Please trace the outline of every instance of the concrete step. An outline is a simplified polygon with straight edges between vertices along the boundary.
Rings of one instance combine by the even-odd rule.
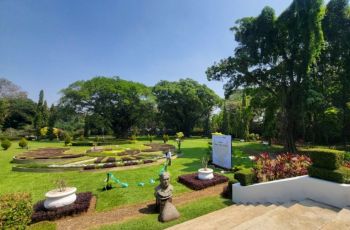
[[[281,205],[280,205],[271,210],[268,211],[260,215],[241,223],[241,224],[234,226],[230,229],[244,230],[242,229],[267,229],[271,230],[269,228],[261,227],[262,226],[268,224],[265,222],[269,222],[269,225],[272,225],[273,221],[271,221],[271,218],[279,214],[284,211],[291,206],[295,204],[293,202],[285,204]]]
[[[343,230],[350,229],[350,207],[349,207],[342,209],[333,220],[324,225],[321,229],[324,230],[332,230],[336,229],[339,230]]]
[[[193,230],[206,230],[219,229],[221,230],[232,229],[232,227],[251,219],[255,217],[263,214],[277,207],[274,205],[233,205],[196,218],[186,222],[176,225],[172,227],[168,228],[168,230],[184,230],[188,229]]]
[[[335,218],[339,210],[332,207],[309,200],[305,200],[297,203],[291,203],[280,206],[274,210],[237,226],[233,229],[241,230],[252,229],[278,229],[289,230],[300,229],[319,229],[328,222]]]

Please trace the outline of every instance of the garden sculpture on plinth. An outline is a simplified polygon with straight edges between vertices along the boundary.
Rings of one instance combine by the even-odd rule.
[[[173,187],[170,183],[170,174],[167,172],[165,172],[160,175],[160,185],[159,185],[155,188],[156,206],[157,211],[160,213],[159,218],[160,221],[165,222],[177,219],[180,215],[176,208],[172,203]]]

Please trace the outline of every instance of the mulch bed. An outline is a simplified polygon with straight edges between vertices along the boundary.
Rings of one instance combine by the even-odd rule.
[[[164,151],[168,151],[170,148],[172,152],[173,151],[175,150],[175,146],[168,144],[150,143],[152,144],[143,144],[146,146],[152,147],[149,149],[142,150],[142,152],[151,152]]]
[[[25,152],[24,153],[17,156],[16,157],[16,158],[21,159],[47,159],[66,158],[75,158],[83,156],[85,154],[65,154],[63,153],[70,149],[68,148],[40,148],[38,149]]]
[[[54,210],[47,210],[44,206],[44,200],[37,202],[34,206],[34,211],[32,215],[32,223],[48,220],[52,221],[66,216],[71,216],[79,214],[83,212],[87,212],[89,208],[91,199],[92,199],[92,193],[90,192],[85,192],[83,193],[79,193],[78,192],[76,201],[72,204],[64,207],[58,208]]]
[[[195,173],[191,173],[193,174],[188,174],[182,175],[178,177],[178,182],[179,182],[194,190],[200,190],[204,189],[208,187],[214,186],[218,184],[224,183],[228,181],[228,178],[219,174],[214,173],[214,178],[210,180],[199,180],[197,176],[199,174]]]

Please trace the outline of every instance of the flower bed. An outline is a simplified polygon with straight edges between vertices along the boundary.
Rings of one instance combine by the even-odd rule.
[[[281,179],[294,177],[308,174],[307,168],[312,164],[310,158],[304,155],[300,155],[287,153],[278,155],[274,160],[266,153],[261,153],[255,160],[255,165],[253,169],[253,172],[255,176],[256,182],[263,182],[276,180]]]
[[[193,174],[188,174],[182,175],[178,177],[178,182],[179,182],[194,190],[200,190],[204,189],[208,187],[214,186],[218,184],[224,183],[228,181],[228,178],[219,174],[214,173],[214,178],[210,180],[199,180],[197,176],[199,174],[195,173],[191,173]]]
[[[79,193],[78,192],[76,201],[72,204],[64,207],[58,208],[54,210],[47,210],[44,206],[44,200],[37,202],[34,206],[34,212],[31,219],[32,219],[32,223],[35,223],[41,221],[48,220],[52,221],[66,216],[70,216],[82,213],[87,211],[90,205],[90,202],[92,198],[92,193],[90,192],[86,192],[84,193]]]

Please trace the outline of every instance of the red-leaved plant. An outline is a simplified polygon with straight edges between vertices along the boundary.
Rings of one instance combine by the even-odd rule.
[[[278,155],[275,159],[271,158],[268,153],[261,153],[255,160],[256,164],[253,169],[256,177],[256,181],[259,182],[273,181],[274,180],[287,178],[304,175],[308,174],[307,169],[311,162],[310,158],[304,155],[301,155],[286,153]]]

